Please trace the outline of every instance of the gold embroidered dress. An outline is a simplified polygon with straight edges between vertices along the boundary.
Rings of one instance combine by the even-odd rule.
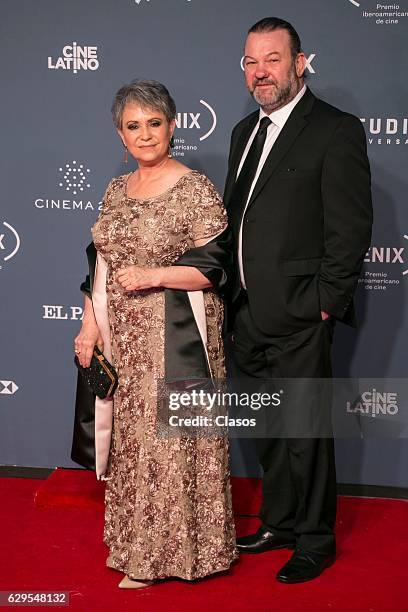
[[[132,264],[144,267],[170,266],[187,250],[194,247],[194,240],[211,237],[226,227],[226,214],[218,193],[208,178],[194,170],[179,179],[175,185],[159,196],[146,199],[129,198],[126,192],[127,175],[113,179],[108,186],[100,215],[92,230],[95,247],[107,264],[106,292],[113,361],[119,375],[119,384],[114,397],[113,432],[106,478],[104,541],[110,550],[106,565],[137,579],[159,579],[173,576],[190,580],[228,569],[232,561],[237,557],[229,478],[228,441],[222,438],[158,438],[155,427],[157,380],[164,377],[164,291],[160,289],[126,292],[115,278],[118,269]],[[213,376],[220,378],[225,376],[221,329],[223,314],[223,304],[212,290],[204,292],[207,329],[207,349]]]

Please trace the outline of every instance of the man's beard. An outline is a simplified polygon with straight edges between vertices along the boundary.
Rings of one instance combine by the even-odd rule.
[[[297,94],[297,81],[295,72],[292,70],[286,82],[280,86],[275,82],[270,79],[261,79],[255,81],[253,90],[250,92],[256,101],[262,108],[267,110],[269,115],[274,110],[283,106],[289,102]],[[273,86],[266,91],[255,86],[258,84],[268,84]]]

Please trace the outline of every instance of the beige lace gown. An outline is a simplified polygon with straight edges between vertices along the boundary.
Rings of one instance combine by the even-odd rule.
[[[100,215],[92,230],[95,245],[108,264],[106,288],[111,335],[113,361],[119,375],[119,384],[114,397],[114,425],[106,481],[104,540],[110,550],[106,565],[134,578],[147,579],[178,577],[191,580],[227,569],[237,556],[229,479],[228,441],[221,438],[158,438],[155,429],[157,379],[164,378],[164,291],[158,289],[126,292],[114,278],[119,268],[133,264],[145,267],[170,266],[188,249],[194,246],[193,241],[217,234],[226,226],[226,214],[219,196],[210,180],[196,171],[191,171],[160,196],[147,199],[129,198],[126,193],[127,175],[113,179],[108,186]],[[204,291],[208,333],[208,353],[214,375],[221,378],[225,375],[221,332],[223,305],[213,291]]]

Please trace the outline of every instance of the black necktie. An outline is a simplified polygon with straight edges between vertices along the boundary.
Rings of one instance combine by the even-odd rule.
[[[263,149],[267,133],[268,126],[272,123],[269,117],[262,117],[258,130],[248,152],[238,177],[234,185],[231,199],[235,218],[240,220],[245,209],[248,197],[258,166]]]

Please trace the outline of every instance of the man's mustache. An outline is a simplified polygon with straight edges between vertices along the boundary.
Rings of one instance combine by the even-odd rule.
[[[276,87],[277,87],[277,83],[276,82],[269,79],[256,79],[253,81],[253,85],[254,89],[257,85],[273,85]]]

